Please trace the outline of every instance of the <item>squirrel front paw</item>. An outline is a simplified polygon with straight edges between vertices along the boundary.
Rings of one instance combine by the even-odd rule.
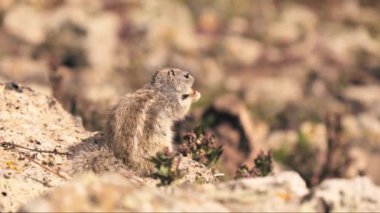
[[[192,102],[197,102],[201,97],[201,93],[193,89],[192,90],[191,98],[192,96]]]

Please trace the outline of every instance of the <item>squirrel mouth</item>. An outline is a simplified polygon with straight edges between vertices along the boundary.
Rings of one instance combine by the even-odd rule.
[[[194,97],[196,94],[196,90],[195,90],[192,88],[190,88],[189,91],[190,92],[182,95],[182,99],[185,99],[189,97]]]

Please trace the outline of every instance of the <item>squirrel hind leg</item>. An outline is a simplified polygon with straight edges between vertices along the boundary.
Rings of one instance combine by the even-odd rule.
[[[70,152],[72,153],[71,160],[68,171],[69,174],[73,176],[74,175],[86,172],[102,173],[107,172],[115,172],[122,173],[122,171],[127,171],[128,169],[120,159],[116,158],[111,150],[107,146],[104,142],[103,136],[99,133],[82,141],[82,143],[76,145],[69,148]]]
[[[93,172],[99,174],[109,172],[113,172],[121,174],[127,177],[135,176],[134,172],[123,163],[121,159],[116,158],[110,150],[106,146],[102,145],[103,146],[99,146],[99,149],[91,151],[87,150],[86,151],[78,152],[76,156],[72,160],[70,168],[68,172],[71,176],[78,175],[82,173],[89,172]]]

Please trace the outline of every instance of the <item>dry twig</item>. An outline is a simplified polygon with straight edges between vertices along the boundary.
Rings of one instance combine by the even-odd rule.
[[[54,171],[38,162],[33,159],[33,157],[26,153],[21,151],[16,150],[16,148],[26,149],[26,150],[43,153],[47,153],[63,155],[69,155],[69,153],[58,152],[57,150],[53,150],[53,151],[46,150],[34,149],[22,146],[14,143],[8,142],[1,142],[0,145],[1,146],[5,149],[8,150],[13,150],[20,154],[24,156],[31,162],[39,166],[49,172],[58,176],[66,180],[68,179],[64,176],[55,171]]]
[[[67,152],[60,152],[54,149],[55,150],[46,150],[34,149],[19,145],[14,143],[8,142],[1,142],[0,145],[5,148],[7,149],[11,149],[15,147],[28,150],[31,151],[43,153],[48,153],[62,155],[71,155]]]

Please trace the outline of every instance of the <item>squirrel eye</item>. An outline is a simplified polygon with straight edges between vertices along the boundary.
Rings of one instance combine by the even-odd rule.
[[[189,73],[187,73],[183,76],[186,78],[189,78]]]

